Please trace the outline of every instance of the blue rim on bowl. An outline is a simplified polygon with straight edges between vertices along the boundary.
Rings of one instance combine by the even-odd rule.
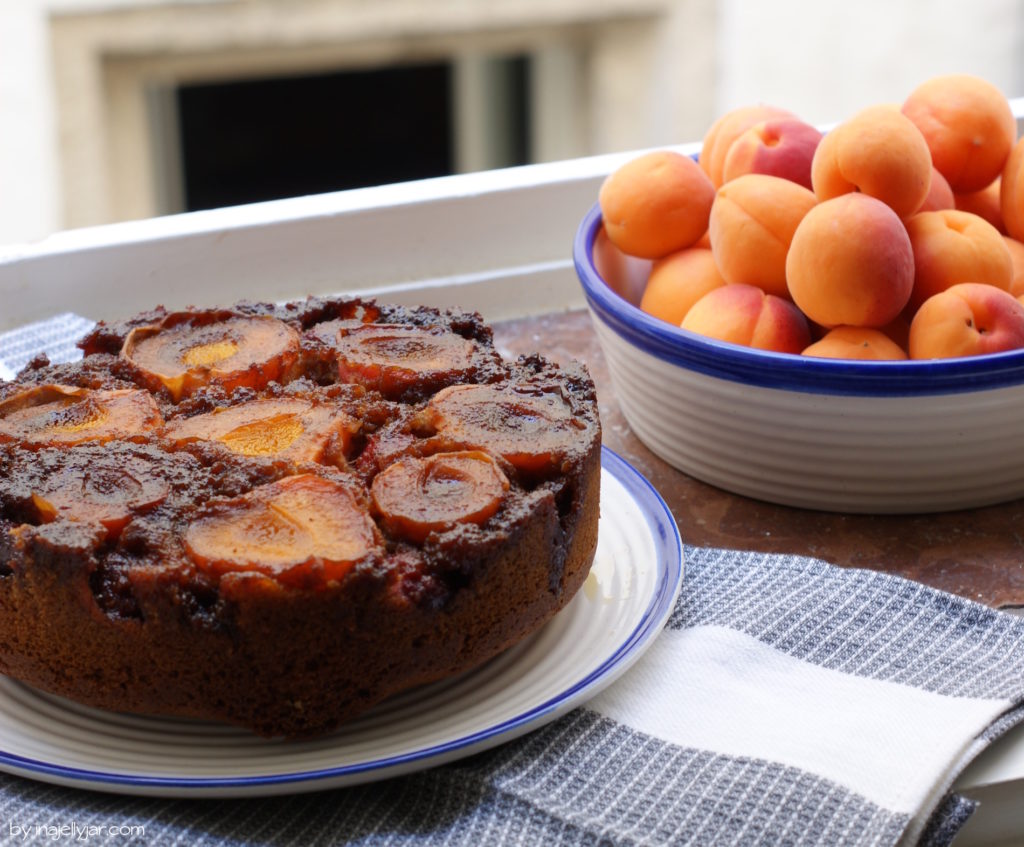
[[[905,361],[862,361],[816,358],[757,350],[704,337],[652,317],[618,295],[600,277],[593,262],[593,245],[601,224],[601,209],[596,202],[584,217],[576,233],[573,250],[575,268],[592,313],[628,343],[669,364],[741,384],[814,393],[890,397],[955,393],[1009,387],[1024,383],[1024,349],[975,357]]]

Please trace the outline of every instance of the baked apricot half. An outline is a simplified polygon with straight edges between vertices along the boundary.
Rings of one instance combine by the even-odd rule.
[[[477,369],[474,360],[475,344],[453,333],[438,334],[418,327],[380,324],[366,324],[349,329],[340,329],[333,343],[337,355],[339,381],[358,384],[377,391],[389,398],[396,398],[420,387],[430,387],[469,377]]]
[[[239,406],[226,407],[185,419],[170,421],[165,430],[166,437],[179,447],[193,441],[218,441],[237,454],[253,457],[280,458],[295,462],[313,462],[329,464],[342,464],[349,453],[352,437],[358,431],[359,423],[341,410],[316,404],[306,399],[259,399]]]
[[[260,389],[272,381],[285,381],[290,377],[299,357],[299,333],[281,320],[265,316],[222,315],[217,313],[174,313],[158,324],[134,328],[126,337],[120,356],[136,367],[139,381],[152,391],[166,389],[175,403],[205,385],[216,382],[229,391],[241,387]]]
[[[153,398],[145,391],[132,389],[95,390],[59,385],[42,385],[20,392],[0,403],[0,442],[14,441],[30,449],[76,445],[87,442],[104,442],[116,439],[130,440],[139,438],[163,425],[162,416]]]
[[[116,538],[134,515],[150,511],[164,501],[171,490],[160,466],[142,456],[129,452],[106,452],[85,448],[66,452],[66,458],[56,470],[33,482],[31,498],[40,524],[59,519],[101,523],[109,537]]]
[[[210,505],[190,523],[184,535],[186,551],[199,568],[218,574],[234,571],[252,571],[267,574],[286,584],[309,584],[341,579],[358,562],[378,550],[381,544],[379,532],[366,507],[358,501],[350,489],[336,482],[311,474],[301,474],[261,486],[240,497]]]
[[[576,419],[571,408],[557,393],[528,393],[511,386],[476,385],[456,385],[438,392],[428,404],[428,414],[432,415],[434,427],[442,444],[483,450],[502,457],[518,469],[529,472],[537,472],[558,468],[579,437],[579,430],[587,425]]]
[[[407,457],[392,464],[375,477],[371,489],[373,508],[380,516],[383,524],[392,534],[416,542],[422,542],[430,532],[442,531],[461,523],[481,524],[497,512],[511,483],[492,457],[478,450],[435,454],[428,457]]]

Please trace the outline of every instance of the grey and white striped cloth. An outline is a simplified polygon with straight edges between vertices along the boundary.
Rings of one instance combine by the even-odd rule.
[[[9,380],[39,353],[46,353],[53,362],[71,361],[80,357],[81,353],[75,345],[77,340],[92,328],[95,322],[72,313],[65,313],[48,320],[26,325],[0,334],[0,379]]]
[[[841,845],[948,844],[973,811],[973,802],[948,793],[957,774],[994,738],[1024,718],[1024,620],[893,576],[870,571],[845,570],[808,558],[687,547],[683,591],[666,629],[632,669],[581,709],[519,740],[453,764],[368,786],[271,799],[200,801],[107,796],[0,775],[0,841],[28,844],[54,843],[58,826],[70,827],[67,837],[115,822],[123,834],[108,834],[102,843],[209,845],[277,844],[444,845]],[[0,362],[11,362],[0,335]]]

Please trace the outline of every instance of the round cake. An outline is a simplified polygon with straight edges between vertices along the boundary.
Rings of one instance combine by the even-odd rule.
[[[556,365],[535,354],[506,362],[494,348],[491,331],[475,313],[382,305],[364,299],[314,299],[282,305],[240,303],[229,308],[170,312],[160,308],[124,321],[99,323],[80,343],[83,359],[54,365],[41,356],[0,389],[0,673],[85,704],[114,710],[228,721],[267,736],[304,736],[326,732],[396,692],[468,670],[520,641],[550,619],[580,589],[597,546],[601,430],[593,382],[581,364]]]

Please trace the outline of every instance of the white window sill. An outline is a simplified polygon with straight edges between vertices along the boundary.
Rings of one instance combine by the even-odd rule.
[[[69,310],[93,319],[123,317],[159,303],[171,308],[224,304],[240,299],[277,301],[338,292],[378,294],[387,289],[389,300],[476,308],[489,321],[582,306],[582,296],[571,262],[572,241],[578,223],[596,199],[603,176],[636,152],[447,177],[66,231],[32,244],[0,246],[0,331]],[[695,153],[698,144],[677,148]]]

